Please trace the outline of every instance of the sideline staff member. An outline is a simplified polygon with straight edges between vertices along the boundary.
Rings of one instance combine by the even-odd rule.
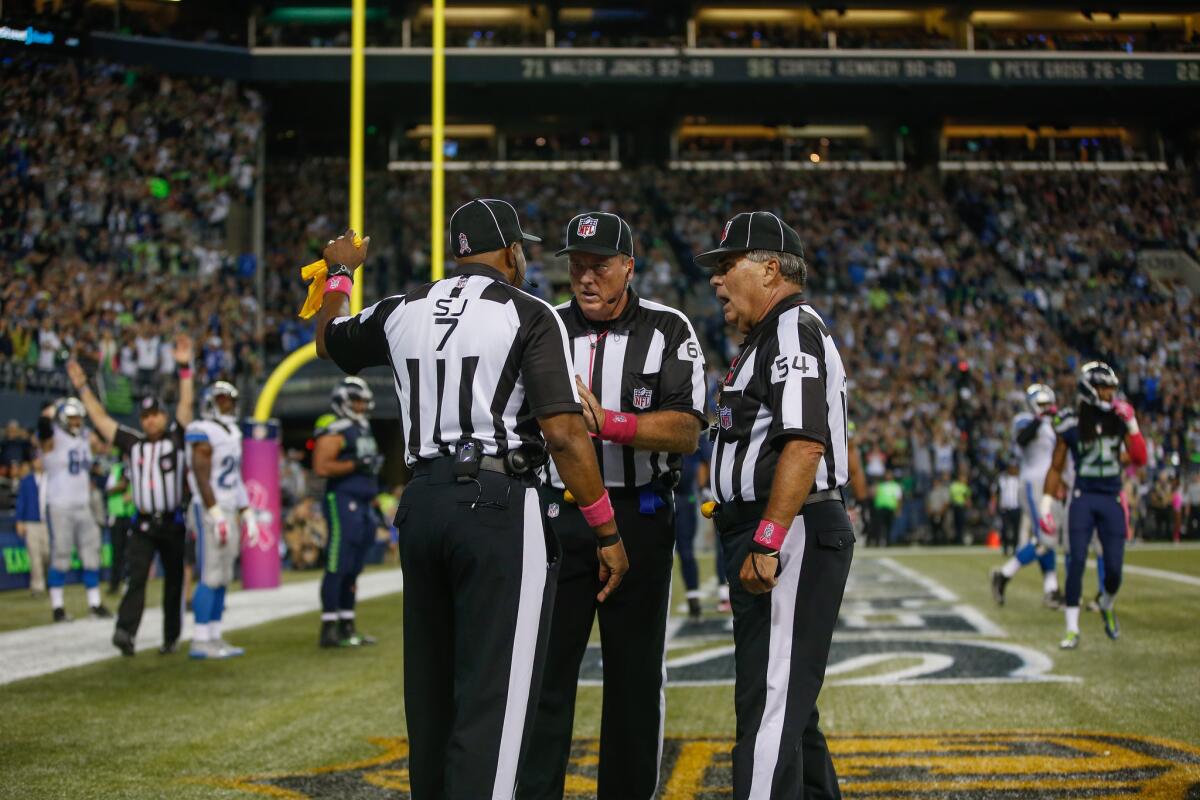
[[[517,797],[525,800],[562,798],[569,756],[580,667],[598,610],[603,651],[604,688],[598,775],[599,798],[619,800],[653,796],[657,787],[665,710],[665,644],[675,537],[672,489],[679,479],[680,454],[694,451],[704,422],[705,371],[698,340],[685,316],[671,307],[641,299],[630,286],[634,268],[632,231],[615,213],[589,212],[575,216],[567,226],[565,247],[557,255],[568,255],[573,300],[556,308],[570,340],[578,392],[584,404],[583,419],[593,436],[597,456],[634,569],[617,595],[597,608],[597,559],[590,529],[578,507],[564,501],[564,486],[557,470],[550,468],[549,485],[541,489],[550,523],[563,551],[545,672],[529,758],[522,770]]]
[[[817,699],[850,566],[854,539],[840,489],[848,480],[846,378],[841,358],[824,323],[804,298],[806,271],[799,235],[771,212],[740,213],[726,223],[718,248],[696,257],[697,264],[713,270],[710,282],[724,308],[725,320],[747,336],[719,391],[710,487],[720,504],[714,517],[728,565],[734,617],[737,734],[733,755],[733,793],[735,800],[841,796],[825,739],[818,728]]]
[[[512,798],[541,679],[558,565],[558,546],[543,524],[545,510],[538,499],[536,468],[545,463],[547,447],[567,485],[580,501],[597,538],[602,601],[616,588],[629,567],[580,412],[562,325],[549,305],[517,288],[525,277],[524,239],[514,207],[500,200],[473,200],[456,210],[450,220],[450,241],[459,265],[454,276],[381,301],[353,317],[346,316],[352,269],[365,260],[369,239],[354,247],[352,230],[325,248],[329,277],[316,328],[317,352],[351,374],[370,366],[392,366],[408,463],[414,472],[396,514],[404,579],[404,688],[410,747],[410,783],[413,800]]]

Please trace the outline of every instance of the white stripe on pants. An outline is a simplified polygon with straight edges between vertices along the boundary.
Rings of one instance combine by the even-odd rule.
[[[546,542],[543,517],[537,489],[526,488],[524,502],[522,575],[516,625],[509,672],[508,691],[494,785],[492,795],[493,800],[511,800],[515,791],[518,764],[528,713],[547,573],[546,562]]]
[[[803,515],[796,515],[780,553],[780,568],[779,582],[771,593],[771,610],[766,679],[766,699],[754,746],[753,771],[749,800],[769,800],[783,734],[792,664],[792,644],[795,609],[806,541],[806,534]]]

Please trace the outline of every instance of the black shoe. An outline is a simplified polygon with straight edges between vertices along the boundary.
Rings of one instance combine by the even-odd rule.
[[[1058,589],[1045,593],[1043,599],[1043,606],[1048,609],[1055,610],[1062,608],[1064,601],[1063,596]]]
[[[693,598],[687,598],[688,610],[688,618],[694,621],[700,619],[702,614],[701,604],[699,598]]]
[[[353,619],[339,621],[338,632],[342,646],[357,646],[372,645],[377,643],[376,639],[368,635],[359,633],[356,629],[355,623]]]
[[[65,612],[65,609],[61,608],[55,608],[53,611],[53,622],[58,623],[72,621],[73,618]]]
[[[111,619],[114,615],[102,604],[90,608],[91,617],[99,619]]]
[[[158,653],[161,655],[169,655],[178,651],[178,640],[172,640],[161,645],[158,649]]]
[[[319,639],[319,646],[322,648],[336,648],[342,646],[338,631],[338,625],[336,621],[322,621],[321,631]]]
[[[116,628],[112,640],[112,644],[120,650],[123,656],[130,657],[135,656],[135,651],[133,637],[126,631],[120,628]]]
[[[1005,592],[1007,584],[1010,580],[999,568],[995,568],[991,571],[992,591],[992,596],[997,605],[1005,605]]]

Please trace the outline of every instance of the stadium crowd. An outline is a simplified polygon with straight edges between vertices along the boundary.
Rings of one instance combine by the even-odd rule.
[[[891,538],[955,539],[986,524],[992,478],[1008,454],[1009,424],[1028,382],[1046,380],[1069,402],[1080,355],[1105,357],[1117,368],[1157,445],[1153,471],[1139,485],[1151,487],[1157,474],[1200,455],[1200,363],[1194,299],[1187,286],[1139,266],[1138,255],[1164,245],[1196,253],[1200,242],[1200,204],[1194,175],[1185,171],[1127,175],[1002,173],[940,176],[932,172],[691,172],[644,167],[611,171],[448,172],[446,218],[464,197],[511,197],[529,229],[547,237],[546,245],[529,247],[530,275],[550,301],[565,298],[568,279],[554,255],[564,221],[585,206],[622,213],[636,230],[637,290],[686,311],[707,347],[714,384],[736,350],[703,275],[692,266],[691,254],[711,246],[724,221],[738,208],[773,208],[800,226],[808,250],[811,292],[844,345],[858,429],[855,439],[874,482],[894,478],[911,499],[897,515]],[[159,390],[170,370],[169,341],[182,328],[198,336],[200,381],[231,377],[252,396],[271,362],[311,338],[311,329],[294,317],[304,294],[297,268],[314,259],[324,240],[344,223],[344,160],[268,163],[265,202],[269,210],[261,310],[251,288],[257,265],[238,248],[256,185],[255,162],[262,124],[261,99],[229,82],[172,78],[101,62],[58,62],[23,56],[7,60],[0,72],[0,257],[12,276],[0,293],[0,386],[64,394],[62,365],[72,353],[99,366],[114,407],[127,395]],[[374,241],[368,298],[400,290],[428,276],[428,177],[423,173],[370,173],[367,182],[367,227]],[[970,505],[955,531],[935,530],[928,520],[943,518],[947,493]]]

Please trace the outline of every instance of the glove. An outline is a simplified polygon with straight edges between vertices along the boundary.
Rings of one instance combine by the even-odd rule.
[[[241,519],[245,532],[245,545],[249,548],[256,549],[259,543],[261,530],[258,521],[256,512],[253,509],[247,508],[241,512]]]
[[[219,505],[216,505],[206,510],[206,524],[216,532],[219,546],[222,547],[226,546],[228,540],[230,525],[224,514],[223,510]]]
[[[1041,416],[1045,418],[1052,418],[1056,416],[1058,412],[1056,405],[1051,405],[1046,407],[1043,411]]]
[[[326,281],[328,277],[328,266],[323,258],[304,266],[301,270],[301,279],[308,283],[308,293],[305,301],[298,314],[301,319],[310,319],[319,311],[323,302]],[[355,247],[361,247],[362,239],[355,234],[354,241]]]
[[[1039,509],[1040,515],[1039,525],[1042,531],[1047,534],[1054,534],[1058,528],[1053,513],[1053,498],[1049,495],[1043,495]]]
[[[1140,432],[1133,407],[1125,400],[1116,400],[1113,404],[1113,412],[1124,421],[1130,435]]]
[[[369,454],[358,457],[358,471],[370,475],[374,475],[378,473],[382,465],[382,457],[377,454]]]

